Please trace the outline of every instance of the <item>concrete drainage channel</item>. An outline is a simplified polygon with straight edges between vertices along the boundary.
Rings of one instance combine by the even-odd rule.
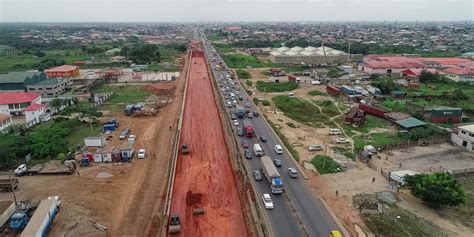
[[[251,181],[249,179],[250,175],[249,174],[250,172],[243,162],[244,162],[242,155],[244,151],[242,149],[238,144],[238,141],[234,134],[233,127],[231,126],[232,122],[229,115],[224,107],[224,103],[220,94],[215,75],[210,64],[208,59],[207,63],[208,65],[208,69],[210,72],[211,78],[215,78],[212,83],[217,94],[215,94],[218,99],[218,105],[224,113],[226,124],[225,128],[229,131],[232,138],[231,142],[234,148],[237,152],[236,156],[237,160],[238,168],[242,173],[243,178],[245,183],[251,184]],[[268,221],[265,217],[260,211],[264,209],[264,208],[260,202],[253,202],[250,192],[247,192],[246,195],[251,208],[252,216],[255,225],[257,230],[257,236],[261,237],[266,236],[274,236],[270,233],[271,229],[266,227],[270,225],[268,225]],[[255,200],[259,198],[256,193],[257,192],[253,192]],[[207,60],[207,52],[205,53]],[[263,218],[263,223],[262,220],[262,216]]]

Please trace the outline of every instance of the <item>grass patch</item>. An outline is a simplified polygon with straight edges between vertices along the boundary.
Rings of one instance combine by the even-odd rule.
[[[474,86],[466,83],[460,83],[448,80],[444,80],[436,83],[421,84],[419,88],[414,88],[408,89],[409,95],[412,95],[419,92],[423,96],[451,96],[455,95],[461,90],[463,94],[468,95],[467,99],[463,99],[459,100],[446,98],[425,98],[427,99],[420,98],[416,98],[412,101],[420,106],[426,105],[437,106],[446,106],[459,107],[470,112],[474,112],[474,97],[469,95],[474,95]]]
[[[142,85],[134,85],[120,86],[104,85],[97,89],[97,92],[108,92],[112,91],[114,93],[111,97],[107,102],[107,104],[115,104],[119,103],[124,104],[140,102],[143,102],[147,97],[151,95],[151,92],[144,90]]]
[[[256,57],[243,54],[223,54],[222,57],[229,67],[234,68],[244,68],[249,67],[256,68],[269,67],[273,67],[277,65],[268,61],[263,62],[261,61]]]
[[[293,147],[289,142],[287,138],[275,124],[271,121],[267,119],[268,122],[280,139],[283,143],[283,144],[288,150],[296,161],[299,161],[300,159],[299,153]]]
[[[251,87],[253,84],[253,82],[249,80],[248,80],[244,83],[248,86]]]
[[[335,152],[339,154],[341,154],[353,160],[355,159],[355,155],[354,154],[351,150],[351,149],[343,147],[336,147],[338,146],[330,148]]]
[[[280,92],[291,91],[298,88],[298,84],[294,82],[273,83],[272,82],[257,81],[256,86],[257,90],[261,92],[267,93],[272,92]]]
[[[328,96],[328,94],[323,92],[321,92],[317,90],[312,90],[314,91],[309,91],[307,94],[311,96]]]
[[[357,128],[355,128],[350,125],[344,124],[343,127],[345,132],[350,136],[354,136],[357,132],[362,133],[368,133],[372,130],[376,128],[388,128],[390,124],[390,122],[381,118],[370,115],[366,115],[364,122]],[[340,123],[343,124],[343,122]]]
[[[397,133],[371,133],[373,134],[361,135],[353,136],[354,143],[354,147],[358,150],[363,150],[363,147],[367,145],[372,145],[375,147],[381,147],[384,145],[392,144],[396,144],[400,140]]]
[[[328,125],[332,124],[324,114],[320,113],[318,108],[313,104],[308,101],[301,99],[290,98],[287,96],[281,95],[283,96],[276,96],[272,98],[272,100],[277,108],[281,110],[286,116],[294,120],[299,122],[310,126],[319,127],[323,124],[328,124]]]
[[[396,100],[388,99],[384,101],[383,104],[384,107],[390,109],[391,111],[404,112],[406,111],[406,101],[402,100]]]
[[[328,72],[328,77],[333,78],[341,77],[341,76],[345,75],[344,71],[341,70],[335,67],[331,67]]]
[[[342,170],[340,166],[335,160],[328,156],[318,155],[316,155],[311,161],[311,162],[318,171],[321,174],[336,173]]]
[[[380,214],[363,214],[362,218],[370,230],[377,236],[449,236],[448,234],[444,233],[440,227],[425,219],[421,218],[406,210],[394,206],[386,209]]]
[[[102,131],[102,126],[99,124],[92,124],[92,130],[90,124],[86,123],[81,123],[81,124],[77,126],[74,128],[74,132],[70,133],[66,138],[70,145],[74,147],[78,144],[84,145],[84,138],[90,136],[95,136],[99,135]]]
[[[339,115],[340,115],[340,113],[334,102],[329,100],[324,101],[320,101],[312,100],[313,102],[317,104],[321,107],[321,111],[329,117],[333,117]]]
[[[240,79],[249,79],[251,78],[251,74],[245,70],[239,69],[237,70],[236,71],[237,75],[239,78]]]
[[[270,106],[271,105],[270,101],[266,100],[263,100],[262,103],[263,106]]]
[[[213,45],[217,51],[218,52],[221,54],[236,52],[234,48],[231,45],[223,43],[214,43]]]

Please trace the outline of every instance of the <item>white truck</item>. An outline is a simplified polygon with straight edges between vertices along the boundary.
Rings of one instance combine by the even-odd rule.
[[[262,156],[260,159],[260,165],[263,171],[263,173],[270,185],[271,190],[273,194],[279,194],[283,193],[283,183],[280,175],[272,160],[269,156]]]
[[[58,196],[52,196],[47,199],[41,201],[38,207],[31,218],[23,231],[19,237],[33,237],[46,236],[50,224],[51,224],[59,210],[61,203],[61,198]]]
[[[254,144],[253,149],[254,152],[257,157],[260,157],[264,155],[264,153],[263,149],[259,143],[255,143],[257,144]]]
[[[366,89],[368,89],[366,90],[372,94],[377,95],[381,94],[381,90],[379,88],[369,85],[368,85]]]

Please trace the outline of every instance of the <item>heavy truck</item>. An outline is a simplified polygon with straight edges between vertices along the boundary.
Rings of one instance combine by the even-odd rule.
[[[279,194],[283,193],[284,188],[283,187],[283,183],[280,175],[271,158],[270,157],[265,155],[260,158],[260,165],[264,175],[269,183],[270,185],[271,190],[273,194]]]
[[[61,198],[58,196],[51,196],[46,199],[41,201],[38,207],[31,218],[28,222],[25,228],[19,237],[29,237],[46,236],[49,227],[56,215],[59,211],[61,203]]]
[[[252,125],[247,121],[243,121],[243,129],[244,133],[247,138],[252,138],[254,134],[254,129]]]

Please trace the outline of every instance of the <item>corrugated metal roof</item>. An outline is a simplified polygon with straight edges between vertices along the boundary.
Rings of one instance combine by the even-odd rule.
[[[426,123],[422,121],[412,117],[409,117],[411,118],[395,121],[395,122],[401,126],[405,128],[412,128],[420,126],[426,125]]]
[[[30,78],[36,75],[39,76],[41,75],[41,72],[10,72],[7,74],[0,74],[0,83],[24,83],[24,82],[29,76]]]

